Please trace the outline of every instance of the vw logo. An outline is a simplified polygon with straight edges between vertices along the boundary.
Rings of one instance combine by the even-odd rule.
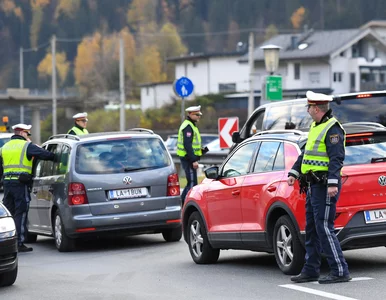
[[[127,186],[128,185],[132,183],[132,178],[129,176],[125,176],[123,179],[123,184],[124,182]]]
[[[386,176],[383,175],[378,178],[378,182],[381,186],[385,186],[386,184]]]

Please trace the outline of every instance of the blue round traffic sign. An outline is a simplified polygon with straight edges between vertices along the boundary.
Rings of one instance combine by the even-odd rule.
[[[193,92],[194,86],[191,80],[186,77],[182,77],[180,78],[174,82],[174,90],[177,96],[179,96],[183,98],[187,97]]]

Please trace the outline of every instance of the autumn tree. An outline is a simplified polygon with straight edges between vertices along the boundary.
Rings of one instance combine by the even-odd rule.
[[[233,20],[231,20],[229,24],[229,32],[228,36],[227,47],[228,51],[235,51],[237,47],[238,42],[240,42],[240,35],[239,26],[237,22]]]
[[[66,58],[66,54],[64,52],[60,52],[55,54],[56,62],[56,66],[57,72],[59,76],[60,82],[62,85],[65,81],[69,72],[70,64],[67,60]],[[47,78],[48,77],[52,76],[52,55],[51,53],[47,53],[43,60],[39,63],[37,70],[38,70],[39,77]]]
[[[302,24],[303,20],[304,20],[306,11],[304,7],[302,6],[296,10],[292,15],[291,17],[291,21],[293,28],[298,29],[299,29]]]
[[[273,24],[270,24],[265,30],[264,40],[267,40],[277,35],[278,35],[278,31],[277,27]]]

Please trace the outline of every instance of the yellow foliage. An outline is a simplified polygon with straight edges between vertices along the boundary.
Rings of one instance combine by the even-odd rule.
[[[0,9],[6,13],[9,14],[9,13],[13,12],[16,7],[14,1],[10,0],[4,0],[0,1]]]
[[[23,13],[20,7],[16,7],[14,10],[14,14],[21,20],[22,20],[24,19],[23,14]]]
[[[59,2],[56,8],[55,14],[55,18],[57,18],[62,14],[63,14],[69,17],[74,17],[80,6],[80,0],[59,0]]]
[[[140,56],[136,58],[136,69],[135,80],[139,82],[162,82],[166,80],[166,74],[162,70],[162,62],[160,57],[160,53],[156,46],[152,45],[145,48],[142,52]]]
[[[306,11],[304,7],[302,6],[296,10],[292,15],[291,18],[291,22],[293,26],[295,29],[299,29],[304,19],[304,18]]]
[[[134,30],[138,30],[140,25],[142,25],[150,22],[154,20],[155,18],[155,9],[156,1],[150,0],[133,0],[127,13],[127,19],[128,23]]]
[[[56,66],[59,77],[60,78],[60,82],[64,82],[67,76],[69,70],[70,64],[66,59],[66,56],[65,52],[59,52],[61,53],[56,53]],[[52,55],[51,53],[47,53],[43,60],[39,63],[38,68],[38,70],[39,76],[44,77],[53,75],[52,74]]]
[[[30,29],[30,33],[31,45],[32,47],[36,47],[38,42],[38,38],[41,27],[42,22],[43,18],[43,11],[41,8],[37,8],[33,10],[32,17],[32,21]]]
[[[50,0],[30,0],[31,7],[34,9],[44,8],[46,5],[50,4]]]

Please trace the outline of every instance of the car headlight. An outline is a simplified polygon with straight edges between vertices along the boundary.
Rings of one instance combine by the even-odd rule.
[[[0,218],[0,237],[4,238],[16,236],[16,229],[14,220],[10,217],[5,217],[7,218]]]

